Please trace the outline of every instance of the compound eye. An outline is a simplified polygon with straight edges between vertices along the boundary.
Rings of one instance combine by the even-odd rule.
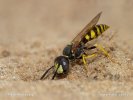
[[[64,74],[67,74],[69,70],[69,61],[65,59],[64,60],[62,63],[63,69]]]
[[[64,60],[63,62],[63,66],[66,66],[67,64]]]

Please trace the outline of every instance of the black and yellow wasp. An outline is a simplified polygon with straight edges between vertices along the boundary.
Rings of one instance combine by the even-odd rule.
[[[82,59],[83,63],[86,64],[86,58],[90,58],[96,56],[97,54],[93,53],[95,54],[87,55],[85,51],[85,50],[89,50],[97,48],[103,52],[106,56],[110,56],[109,55],[104,49],[101,45],[95,44],[94,46],[87,48],[88,47],[84,45],[87,43],[87,42],[92,40],[96,38],[109,28],[110,27],[104,24],[102,24],[96,25],[100,17],[102,12],[100,12],[97,16],[92,19],[90,23],[86,25],[84,29],[72,40],[71,44],[66,46],[63,51],[63,55],[61,56],[56,57],[54,63],[54,65],[47,70],[46,71],[42,76],[40,79],[42,80],[51,69],[54,69],[54,73],[52,79],[54,79],[56,75],[67,75],[69,71],[69,61],[74,61],[78,59]]]

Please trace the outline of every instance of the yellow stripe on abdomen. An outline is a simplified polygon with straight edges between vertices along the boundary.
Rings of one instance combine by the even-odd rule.
[[[97,34],[100,35],[101,33],[99,28],[96,24],[95,28],[96,27]]]
[[[102,34],[105,30],[104,29],[104,25],[100,24],[101,32]]]
[[[90,38],[90,36],[88,34],[85,36],[86,40],[89,40]]]
[[[91,39],[97,38],[96,37],[96,33],[92,30],[91,29],[90,34]]]
[[[95,25],[94,28],[93,26],[91,30],[87,32],[85,36],[84,36],[80,42],[83,44],[86,44],[87,42],[96,38],[109,28],[110,27],[104,24],[99,24],[101,25]]]

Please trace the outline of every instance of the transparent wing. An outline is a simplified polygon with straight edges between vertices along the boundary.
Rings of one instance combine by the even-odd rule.
[[[73,44],[72,47],[72,51],[74,51],[78,46],[81,40],[86,34],[87,33],[88,33],[91,28],[96,25],[100,17],[102,12],[99,13],[90,21],[91,22],[87,24],[79,34],[78,32],[78,35],[73,39],[71,43]]]

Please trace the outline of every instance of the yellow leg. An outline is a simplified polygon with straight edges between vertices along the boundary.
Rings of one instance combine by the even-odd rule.
[[[97,56],[97,54],[85,55],[83,53],[82,58],[84,65],[86,65],[86,57],[87,59],[90,58]]]
[[[94,46],[105,54],[105,56],[109,57],[110,55],[108,53],[101,45],[95,44]]]
[[[105,54],[105,57],[106,55],[109,59],[109,60],[115,63],[116,63],[116,61],[110,57],[109,53],[100,45],[98,44],[93,45]]]
[[[86,71],[86,75],[88,72],[88,70],[86,65],[87,65],[86,61],[86,57],[87,59],[90,58],[97,56],[97,54],[85,55],[83,53],[82,58],[82,60],[84,64],[84,67]],[[87,74],[87,76],[88,76],[88,75]]]

